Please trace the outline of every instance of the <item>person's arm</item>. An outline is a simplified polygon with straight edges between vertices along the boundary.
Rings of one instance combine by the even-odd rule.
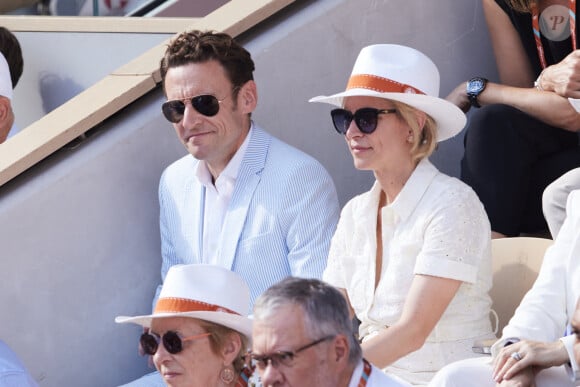
[[[494,0],[483,0],[483,8],[490,35],[497,67],[502,85],[492,83],[488,85],[485,91],[477,98],[481,105],[501,103],[512,106],[550,125],[573,131],[580,131],[580,114],[576,112],[567,99],[560,95],[552,93],[543,93],[533,88],[535,77],[517,31],[511,22],[508,16]],[[553,90],[549,84],[554,77],[554,72],[562,77],[562,72],[571,71],[570,66],[559,64],[545,70],[541,80],[542,87],[547,91]],[[580,70],[580,60],[579,62],[577,70]],[[580,71],[576,75],[580,78]],[[562,62],[571,62],[569,59]]]
[[[494,371],[493,376],[495,381],[499,383],[503,380],[508,380],[527,369],[542,369],[561,365],[565,364],[569,361],[569,357],[563,342],[559,340],[552,342],[544,342],[528,340],[523,340],[503,348],[501,350],[494,360]],[[520,361],[511,356],[515,353],[519,354]]]
[[[496,385],[498,387],[531,387],[535,386],[535,382],[536,370],[532,368],[526,368],[508,380],[506,379],[503,380]]]
[[[580,113],[575,110],[566,97],[550,91],[552,87],[550,82],[559,74],[561,82],[562,73],[569,74],[576,66],[580,68],[580,64],[570,59],[565,60],[553,69],[548,69],[542,75],[541,84],[545,91],[541,91],[533,87],[535,78],[519,36],[508,16],[494,0],[482,0],[484,12],[489,31],[497,67],[501,83],[488,82],[486,88],[478,97],[478,101],[481,106],[496,104],[505,104],[516,108],[552,126],[575,132],[580,130]],[[466,82],[459,84],[446,98],[466,112],[470,107],[466,92]],[[566,89],[570,88],[577,83],[567,82]],[[580,79],[580,72],[575,76]],[[579,54],[573,54],[574,59]]]
[[[486,88],[478,97],[478,101],[481,106],[492,104],[503,104],[512,106],[552,126],[558,127],[566,130],[576,132],[580,130],[580,112],[576,111],[567,99],[553,92],[539,91],[534,88],[521,88],[503,85],[489,82]]]
[[[492,46],[500,80],[502,84],[515,87],[526,88],[532,87],[535,77],[519,35],[506,12],[497,4],[495,0],[482,0],[482,4],[485,18],[491,40]]]
[[[565,364],[566,370],[571,380],[576,383],[580,382],[580,367],[576,359],[574,351],[574,345],[577,345],[577,337],[576,333],[560,338],[560,340],[564,346],[568,356],[568,360]]]
[[[580,50],[575,50],[564,58],[561,62],[547,67],[542,73],[538,80],[538,87],[543,90],[548,91],[552,91],[563,97],[580,98]]]
[[[415,275],[400,318],[398,322],[362,344],[364,357],[372,363],[382,368],[392,363],[398,359],[422,347],[425,341],[439,320],[456,293],[462,282],[447,278],[419,275]]]

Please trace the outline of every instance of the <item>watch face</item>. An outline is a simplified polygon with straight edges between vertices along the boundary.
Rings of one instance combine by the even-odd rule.
[[[470,93],[474,93],[478,94],[480,92],[485,88],[485,84],[486,84],[485,80],[481,78],[473,78],[468,82],[467,87],[467,92]]]

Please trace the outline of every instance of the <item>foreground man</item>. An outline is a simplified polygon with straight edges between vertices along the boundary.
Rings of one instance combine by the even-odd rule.
[[[256,302],[254,309],[253,340],[252,356],[264,386],[348,387],[365,386],[383,386],[392,387],[409,386],[404,382],[400,382],[389,376],[362,358],[361,347],[352,332],[352,327],[345,299],[337,290],[321,281],[313,279],[302,279],[289,277],[268,289]]]

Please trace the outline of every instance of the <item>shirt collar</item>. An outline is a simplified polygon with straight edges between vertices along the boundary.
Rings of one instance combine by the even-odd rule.
[[[354,369],[348,387],[358,387],[359,385],[360,377],[362,376],[364,364],[363,366],[363,361],[361,358],[358,363],[356,367]]]
[[[428,159],[425,158],[420,161],[403,187],[393,202],[385,207],[390,208],[398,215],[401,220],[404,220],[408,218],[417,206],[433,179],[439,172],[436,167],[432,165]]]
[[[215,183],[217,186],[218,181],[225,180],[235,181],[237,177],[245,154],[249,144],[249,141],[252,135],[254,125],[252,121],[250,129],[243,142],[217,179]],[[201,159],[197,166],[196,175],[197,178],[203,185],[208,186],[212,185],[212,177],[205,161]]]

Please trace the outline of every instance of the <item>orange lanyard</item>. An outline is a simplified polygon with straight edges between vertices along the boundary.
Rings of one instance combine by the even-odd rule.
[[[369,362],[365,359],[363,359],[364,366],[363,368],[363,372],[360,378],[359,382],[358,387],[364,387],[366,386],[372,370],[372,368]]]
[[[537,5],[534,1],[531,5],[532,14],[532,18],[533,32],[536,44],[538,54],[542,68],[543,69],[547,67],[547,63],[545,57],[544,50],[542,44],[540,35],[539,20],[539,14]],[[576,0],[569,0],[569,14],[570,30],[573,50],[577,50],[576,31]]]

